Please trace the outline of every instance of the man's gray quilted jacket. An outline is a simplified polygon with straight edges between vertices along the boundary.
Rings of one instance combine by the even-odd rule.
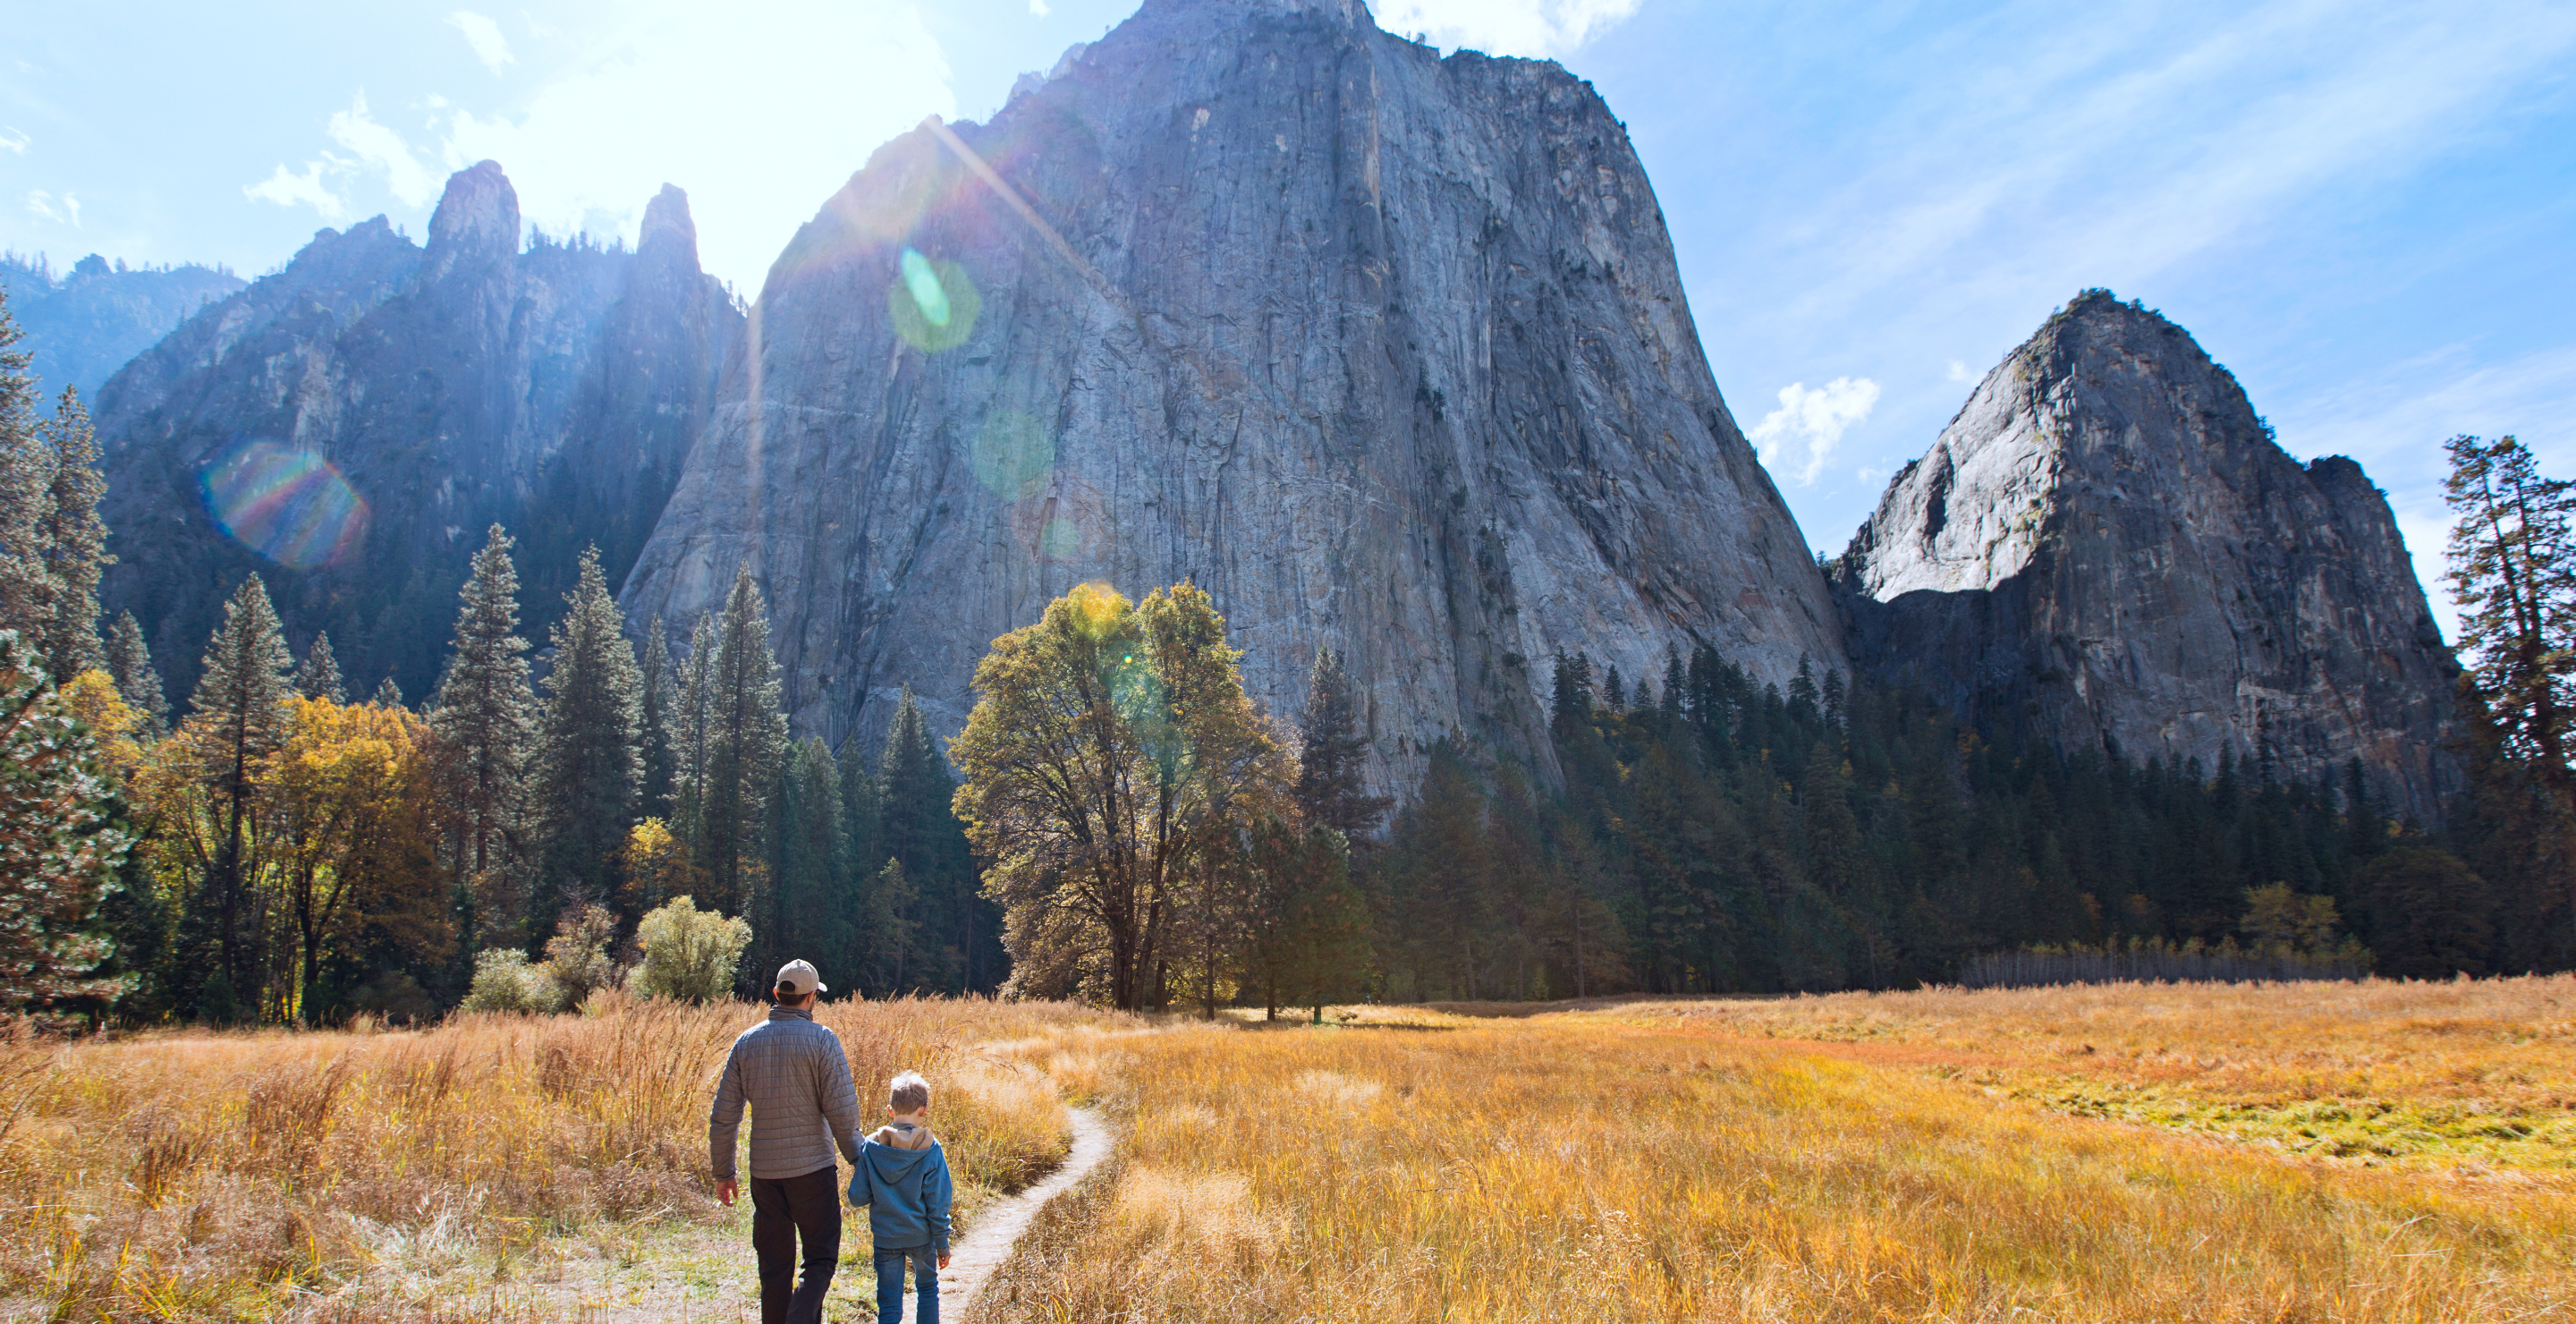
[[[753,1113],[748,1165],[753,1180],[780,1180],[834,1168],[834,1146],[855,1165],[858,1160],[857,1130],[861,1115],[846,1055],[835,1033],[813,1022],[810,1010],[773,1007],[767,1020],[737,1036],[721,1074],[708,1130],[712,1165],[717,1180],[735,1179],[736,1138],[746,1102]]]

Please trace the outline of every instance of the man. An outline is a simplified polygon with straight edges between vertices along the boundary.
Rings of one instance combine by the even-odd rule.
[[[736,1140],[746,1101],[751,1108],[750,1183],[754,1207],[753,1238],[760,1280],[763,1324],[818,1324],[838,1257],[841,1211],[834,1147],[855,1165],[859,1158],[856,1128],[861,1118],[848,1061],[836,1034],[812,1020],[816,996],[826,989],[812,963],[799,959],[782,966],[773,984],[774,1006],[766,1019],[738,1036],[724,1065],[710,1119],[710,1150],[719,1201],[730,1208],[738,1195],[735,1167]],[[801,1239],[804,1269],[801,1284],[796,1280],[796,1254]]]

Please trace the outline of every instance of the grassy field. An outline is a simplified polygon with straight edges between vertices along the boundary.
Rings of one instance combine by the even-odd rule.
[[[423,1033],[186,1033],[97,1042],[0,1044],[0,1318],[52,1320],[738,1318],[751,1290],[743,1212],[714,1205],[703,1139],[711,1083],[731,1038],[761,1013],[746,1004],[691,1009],[608,999],[581,1017],[466,1016]],[[841,1035],[867,1102],[899,1067],[922,1067],[942,1083],[939,1126],[961,1182],[960,1220],[992,1193],[1012,1191],[1055,1165],[1069,1139],[1057,1091],[1036,1071],[979,1044],[1111,1019],[1061,1005],[901,1001],[826,1005],[820,1019]],[[838,1286],[865,1291],[858,1274]]]
[[[1078,1065],[1130,1122],[1120,1164],[1043,1222],[982,1321],[1417,1320],[2503,1320],[2576,1318],[2575,981],[2560,978],[2479,983],[2107,988],[1522,1008],[1350,1009],[1346,1028],[1182,1028],[1104,1041]]]
[[[2576,1318],[2576,978],[2471,983],[2170,987],[1336,1010],[1334,1025],[1148,1022],[1051,1005],[929,1001],[826,1008],[864,1082],[918,1064],[942,1082],[941,1131],[969,1187],[962,1212],[1050,1167],[1066,1143],[1061,1098],[1097,1103],[1125,1129],[1119,1156],[1047,1214],[971,1321],[1646,1320],[2507,1320]],[[755,1012],[604,1003],[586,1018],[469,1017],[423,1033],[193,1034],[0,1047],[0,1319],[653,1320],[755,1319],[743,1214],[713,1206],[701,1151],[706,1092],[726,1042]],[[845,1271],[831,1318],[854,1318],[866,1275]]]

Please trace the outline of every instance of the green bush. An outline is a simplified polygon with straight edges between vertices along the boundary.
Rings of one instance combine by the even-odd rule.
[[[473,980],[461,1007],[468,1012],[508,1012],[532,1014],[551,1014],[561,1008],[562,996],[545,965],[531,965],[524,953],[514,949],[491,949],[478,954]]]
[[[683,895],[641,917],[636,935],[643,955],[629,978],[629,990],[639,996],[706,1002],[726,995],[733,986],[736,969],[753,936],[749,924],[740,918],[729,919],[715,911],[698,911],[692,897]]]

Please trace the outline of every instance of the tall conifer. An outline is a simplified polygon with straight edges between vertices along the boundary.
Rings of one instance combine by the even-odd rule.
[[[876,778],[862,756],[860,743],[854,733],[844,744],[839,756],[839,770],[843,799],[843,823],[853,870],[864,876],[873,862],[886,858],[882,795]],[[866,879],[861,877],[861,890],[865,891]]]
[[[306,698],[327,700],[335,704],[345,704],[347,700],[344,681],[327,633],[319,632],[308,649],[295,677],[296,688]]]
[[[114,951],[99,925],[101,904],[134,839],[123,827],[96,734],[80,721],[74,705],[46,678],[33,653],[12,635],[0,634],[0,769],[0,856],[9,866],[0,872],[0,1008],[12,1012],[77,999],[109,1000],[122,992],[125,981],[100,969]]]
[[[740,569],[727,601],[708,678],[704,785],[701,807],[704,868],[710,881],[709,896],[722,911],[740,914],[759,883],[767,851],[770,812],[788,742],[787,722],[780,708],[781,684],[770,647],[765,603],[746,566]]]
[[[443,791],[450,817],[449,846],[460,908],[468,913],[469,950],[485,935],[516,946],[523,917],[517,886],[524,820],[524,777],[536,722],[524,639],[517,635],[517,574],[510,556],[512,540],[500,525],[494,523],[463,588],[450,659],[430,703],[429,724],[441,742]]]
[[[535,802],[545,843],[529,917],[541,928],[567,905],[603,903],[618,892],[616,857],[636,816],[641,772],[639,754],[643,685],[621,614],[606,585],[595,547],[580,557],[577,586],[567,597],[569,610],[550,632],[554,652],[537,750]]]
[[[767,931],[754,927],[768,945],[771,965],[800,953],[854,981],[862,959],[852,940],[860,917],[858,880],[849,862],[841,775],[831,754],[818,738],[809,738],[793,747],[785,777],[778,873]]]
[[[67,387],[46,430],[50,477],[41,540],[46,560],[48,610],[40,640],[44,663],[59,683],[104,662],[104,648],[98,632],[98,588],[104,567],[115,560],[105,552],[107,529],[96,511],[107,486],[99,467],[101,455],[88,415],[75,390]]]
[[[0,628],[14,629],[29,643],[41,640],[50,618],[51,598],[47,551],[43,539],[51,509],[52,455],[38,417],[39,389],[27,371],[31,352],[19,347],[24,336],[7,310],[5,292],[0,292]]]
[[[1341,655],[1328,647],[1319,648],[1310,675],[1309,691],[1300,723],[1303,747],[1295,798],[1308,824],[1339,830],[1355,844],[1374,832],[1388,804],[1387,799],[1367,796],[1363,778],[1366,741],[1360,727],[1358,707]]]
[[[680,698],[673,724],[674,785],[672,810],[676,831],[694,859],[703,864],[706,858],[704,834],[707,765],[714,670],[719,629],[712,613],[702,612],[692,631],[688,655],[679,666],[677,689]]]
[[[129,611],[121,613],[113,624],[106,644],[108,669],[124,701],[142,719],[141,734],[155,740],[168,731],[169,707],[160,678],[152,663],[140,625]]]
[[[669,815],[676,774],[676,750],[674,724],[682,705],[679,678],[669,651],[663,620],[657,613],[647,626],[639,677],[640,801],[644,815]]]
[[[1000,917],[979,894],[971,851],[953,807],[957,785],[908,686],[888,731],[877,778],[881,797],[884,854],[902,862],[904,875],[919,900],[913,923],[915,952],[905,965],[911,985],[962,991],[997,983],[990,950]]]
[[[258,936],[250,922],[246,857],[251,844],[259,769],[263,760],[278,749],[287,735],[293,661],[262,580],[250,575],[226,606],[224,621],[211,640],[182,734],[222,830],[192,913],[198,920],[196,938],[215,944],[227,991],[256,987],[253,959]]]

